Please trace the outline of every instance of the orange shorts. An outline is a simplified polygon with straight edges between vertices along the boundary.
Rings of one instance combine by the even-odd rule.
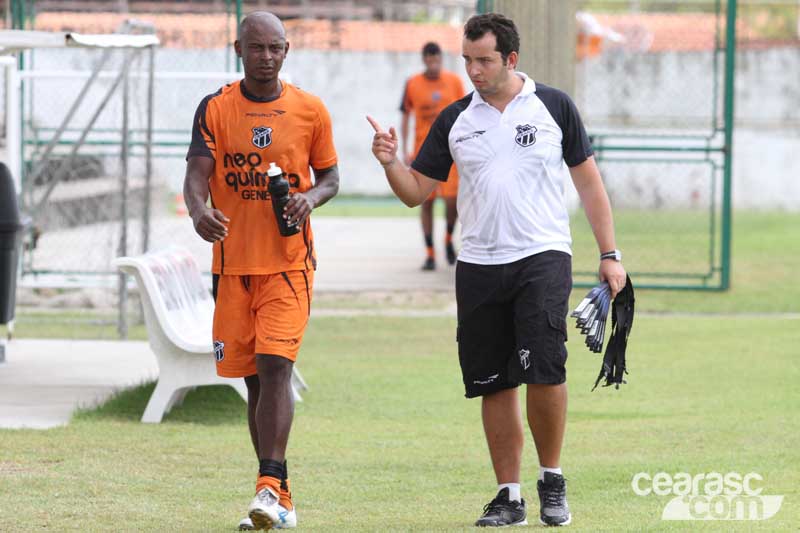
[[[213,336],[217,373],[224,377],[244,377],[256,374],[256,354],[278,355],[295,362],[309,318],[312,297],[313,271],[289,271],[284,273],[265,275],[215,275],[215,295],[216,303],[213,324]]]
[[[456,198],[457,196],[459,179],[455,164],[452,164],[447,181],[440,183],[429,196],[427,200],[431,201],[438,197],[445,198]]]

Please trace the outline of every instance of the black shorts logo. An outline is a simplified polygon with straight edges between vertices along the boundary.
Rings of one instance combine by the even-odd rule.
[[[265,148],[272,143],[272,133],[273,129],[269,127],[256,127],[252,129],[253,134],[252,141],[255,146],[259,148]]]
[[[515,138],[516,143],[523,147],[527,147],[533,145],[536,141],[536,133],[538,130],[535,126],[527,124],[523,124],[525,125],[516,126],[517,134]]]
[[[520,363],[523,369],[523,370],[527,370],[531,366],[530,357],[530,351],[524,348],[519,350],[518,355],[519,355]]]
[[[477,379],[473,381],[474,384],[479,385],[486,385],[490,384],[496,380],[499,376],[499,372],[483,379]]]
[[[215,340],[213,342],[214,349],[214,353],[216,361],[219,362],[223,361],[224,357],[224,342]]]

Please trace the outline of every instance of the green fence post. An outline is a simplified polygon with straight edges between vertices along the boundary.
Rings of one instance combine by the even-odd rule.
[[[724,109],[724,167],[723,190],[721,260],[721,290],[730,288],[732,211],[731,205],[732,191],[732,161],[734,117],[734,86],[736,39],[736,0],[728,0],[727,5],[726,38]]]

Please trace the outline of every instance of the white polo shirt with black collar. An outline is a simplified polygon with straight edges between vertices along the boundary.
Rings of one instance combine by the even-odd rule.
[[[459,173],[458,212],[462,227],[459,261],[483,265],[506,264],[548,250],[556,250],[571,254],[569,218],[564,199],[564,184],[570,176],[568,168],[582,163],[594,153],[577,110],[570,97],[560,90],[536,83],[525,74],[516,72],[525,81],[522,89],[502,112],[485,101],[476,91],[448,106],[438,116],[412,165],[413,169],[431,178],[445,182],[453,161]]]

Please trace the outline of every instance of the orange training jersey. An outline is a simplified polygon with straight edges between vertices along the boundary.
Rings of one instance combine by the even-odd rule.
[[[463,84],[459,76],[449,71],[442,70],[439,77],[434,79],[428,78],[422,72],[408,79],[403,96],[400,109],[403,113],[413,112],[415,120],[415,131],[414,156],[418,152],[438,114],[448,105],[465,95]]]
[[[283,170],[293,192],[304,192],[313,186],[309,167],[320,170],[336,165],[337,157],[333,142],[330,116],[320,99],[281,80],[282,90],[278,98],[266,102],[247,92],[241,81],[224,86],[217,92],[204,98],[196,111],[191,142],[187,157],[199,156],[214,158],[215,166],[209,184],[212,205],[230,219],[227,238],[213,244],[212,272],[217,274],[260,275],[296,270],[307,270],[316,267],[312,229],[307,218],[300,233],[286,238],[280,235],[267,188],[269,163],[273,162]]]

